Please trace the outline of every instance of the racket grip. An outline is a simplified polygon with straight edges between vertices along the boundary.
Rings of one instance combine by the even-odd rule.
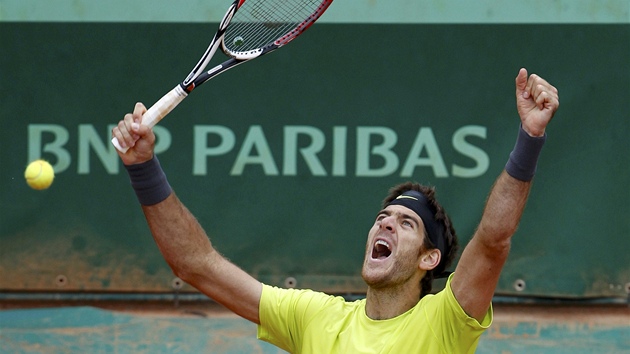
[[[188,93],[178,84],[177,86],[165,95],[146,111],[142,118],[141,123],[150,127],[151,128],[154,126],[174,109],[183,99],[187,97]],[[120,152],[125,153],[129,148],[127,147],[123,148],[115,136],[111,141],[112,143]]]

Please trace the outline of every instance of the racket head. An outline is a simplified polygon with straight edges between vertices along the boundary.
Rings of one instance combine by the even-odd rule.
[[[334,0],[248,0],[241,3],[222,39],[221,46],[226,55],[241,60],[251,59],[267,52],[277,49],[295,39],[320,18]]]

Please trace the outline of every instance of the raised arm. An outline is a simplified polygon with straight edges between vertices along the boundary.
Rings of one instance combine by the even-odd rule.
[[[155,136],[150,128],[140,124],[141,117],[147,109],[141,104],[137,104],[132,114],[127,114],[112,132],[122,145],[131,147],[125,154],[118,152],[130,175],[135,190],[155,241],[163,256],[175,274],[186,282],[239,315],[255,323],[259,323],[259,314],[258,309],[262,288],[261,283],[220,255],[213,247],[206,233],[191,212],[186,208],[172,191],[160,166],[153,154]],[[135,137],[140,138],[134,143]]]
[[[514,149],[506,166],[491,189],[480,223],[471,240],[465,248],[455,271],[451,284],[455,296],[462,307],[470,316],[481,320],[490,306],[502,268],[508,256],[512,236],[516,230],[526,204],[538,156],[545,137],[545,130],[559,106],[559,101],[557,89],[537,75],[528,76],[526,69],[521,69],[516,79],[516,94],[517,108],[521,121],[521,129]]]

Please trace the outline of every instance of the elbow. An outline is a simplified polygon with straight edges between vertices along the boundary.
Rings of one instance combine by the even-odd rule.
[[[481,250],[484,258],[488,260],[493,262],[493,264],[499,264],[502,266],[506,262],[509,255],[510,250],[511,246],[511,242],[509,238],[493,242],[483,242]]]
[[[477,233],[479,237],[479,241],[483,244],[484,249],[488,250],[488,254],[502,258],[508,256],[511,246],[511,241],[512,237],[516,231],[516,227],[504,227],[498,228],[480,226]]]
[[[203,273],[198,269],[190,267],[185,267],[181,266],[175,267],[171,266],[173,273],[176,277],[180,279],[184,282],[198,289],[198,284],[202,283],[201,277]]]
[[[193,277],[191,272],[186,270],[183,268],[171,266],[172,271],[175,276],[185,282],[189,284],[190,284],[190,282]]]
[[[193,287],[197,287],[196,284],[203,282],[205,278],[208,278],[212,273],[213,266],[216,262],[213,262],[214,256],[220,256],[216,251],[212,250],[208,255],[200,253],[196,255],[188,255],[185,257],[179,258],[177,262],[169,263],[169,265],[174,275]]]
[[[192,284],[197,277],[202,273],[201,269],[202,263],[196,261],[191,257],[184,257],[186,258],[180,259],[176,262],[169,262],[169,265],[174,275],[181,279],[187,283]]]
[[[491,253],[497,256],[497,258],[507,258],[508,255],[510,251],[511,245],[511,238],[509,237],[504,239],[500,239],[487,246]]]
[[[509,243],[509,241],[516,232],[518,227],[518,223],[485,222],[482,220],[478,227],[477,233],[484,236],[484,238],[490,239],[500,243],[501,241],[505,241]]]

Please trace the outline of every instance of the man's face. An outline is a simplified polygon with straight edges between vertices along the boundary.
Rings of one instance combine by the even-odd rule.
[[[391,205],[380,211],[377,216],[374,224],[369,231],[364,262],[362,271],[362,275],[367,284],[372,287],[377,288],[401,284],[407,281],[419,272],[420,255],[423,250],[424,226],[420,217],[411,210],[403,206],[397,205]]]

